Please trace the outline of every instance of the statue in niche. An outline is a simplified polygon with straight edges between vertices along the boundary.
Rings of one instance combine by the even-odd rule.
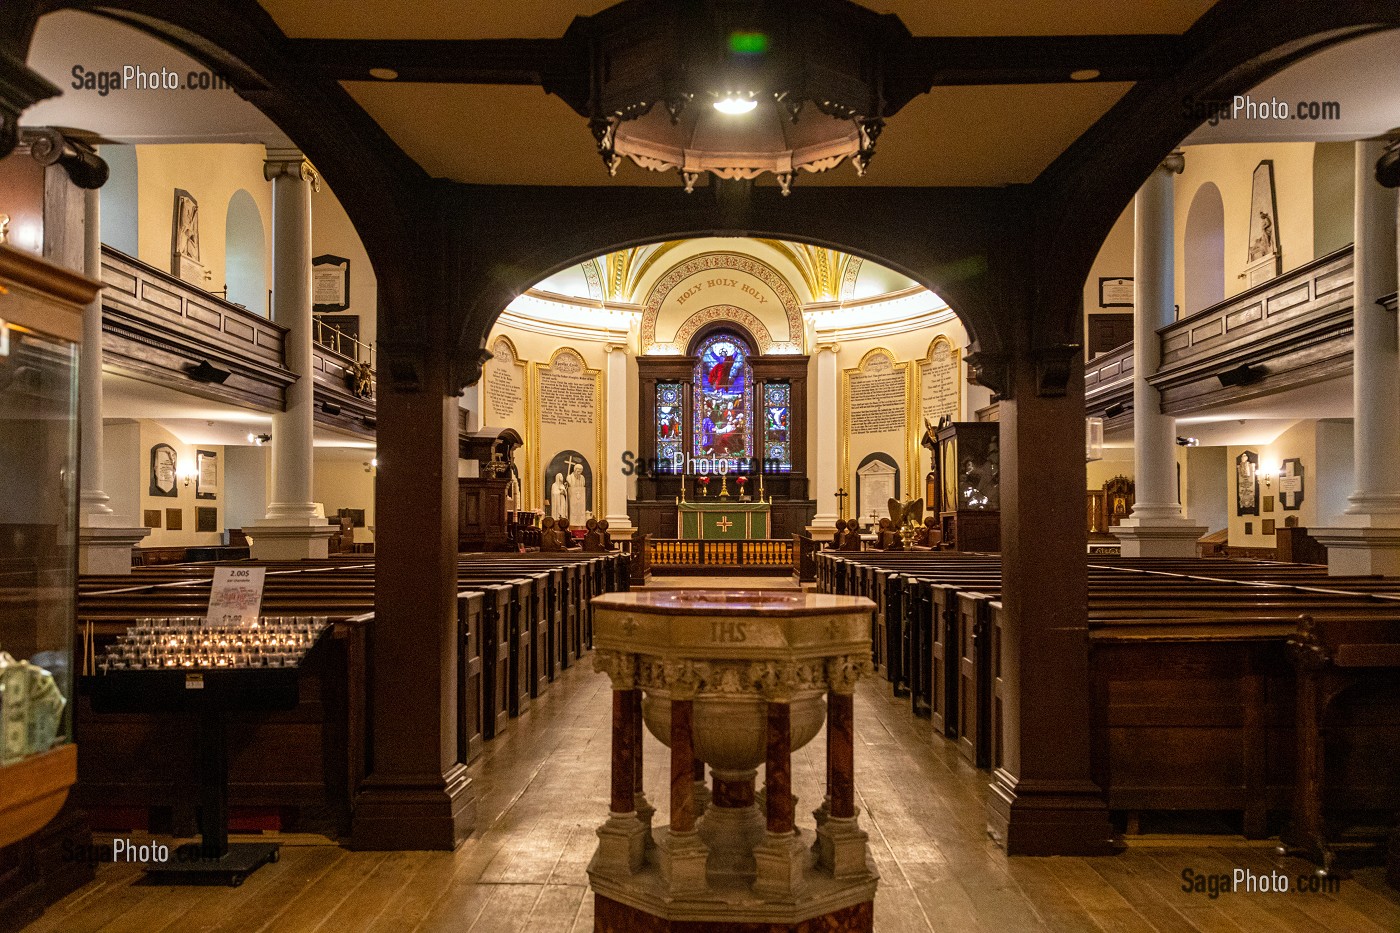
[[[584,476],[582,463],[573,463],[567,482],[567,501],[568,517],[570,524],[581,527],[585,526],[588,519],[586,481]]]
[[[569,493],[562,473],[556,473],[550,493],[550,514],[555,518],[569,518]]]

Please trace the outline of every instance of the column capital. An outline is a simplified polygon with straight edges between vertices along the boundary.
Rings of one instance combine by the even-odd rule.
[[[1160,163],[1159,168],[1167,171],[1173,174],[1180,174],[1184,171],[1185,165],[1184,150],[1175,150],[1170,154]]]
[[[829,340],[825,341],[819,341],[816,346],[817,353],[826,352],[830,352],[834,354],[840,351],[840,343],[834,340]]]
[[[299,178],[311,183],[313,191],[320,192],[320,175],[303,153],[296,149],[279,149],[267,148],[264,164],[264,178],[270,182],[279,177]]]

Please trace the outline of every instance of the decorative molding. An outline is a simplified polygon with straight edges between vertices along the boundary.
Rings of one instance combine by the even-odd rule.
[[[696,332],[707,324],[718,321],[729,321],[742,325],[753,337],[760,355],[768,354],[779,346],[787,347],[791,344],[776,345],[766,327],[760,319],[746,310],[733,305],[722,304],[706,307],[693,314],[682,323],[678,329],[673,344],[682,353]]]
[[[977,384],[985,386],[993,390],[999,398],[1012,398],[1012,390],[1009,355],[1005,353],[980,350],[976,350],[965,354],[964,359],[974,373]]]
[[[638,685],[638,655],[602,649],[596,649],[594,655],[593,664],[595,672],[607,674],[614,690],[626,690],[635,689]]]
[[[321,190],[320,175],[311,163],[299,150],[273,149],[269,148],[264,163],[264,177],[268,182],[280,177],[298,178],[311,183],[313,191],[317,192]]]
[[[734,696],[758,692],[772,702],[789,702],[799,696],[832,692],[850,695],[859,679],[874,674],[873,664],[869,656],[844,655],[835,658],[792,661],[758,661],[680,658],[633,654],[599,649],[595,656],[595,670],[609,674],[615,689],[640,688],[649,692],[663,692],[672,700],[693,700],[705,695]]]
[[[649,353],[657,345],[656,328],[660,310],[670,292],[681,282],[698,272],[731,269],[743,272],[758,279],[771,289],[782,304],[788,327],[787,343],[797,345],[800,351],[804,330],[801,305],[787,280],[765,262],[746,255],[728,252],[709,252],[690,258],[669,269],[653,286],[643,307],[640,336],[642,353]]]
[[[1069,378],[1075,362],[1082,354],[1082,345],[1074,343],[1061,343],[1039,348],[1035,352],[1035,361],[1037,384],[1037,395],[1041,397],[1062,397],[1066,395]]]

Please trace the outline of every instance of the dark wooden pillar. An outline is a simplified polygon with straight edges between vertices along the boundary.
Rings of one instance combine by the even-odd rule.
[[[692,726],[693,701],[672,699],[671,704],[671,783],[670,828],[672,833],[685,833],[694,830],[697,816],[695,797],[695,780],[696,762],[694,758]]]
[[[370,727],[372,754],[369,773],[356,800],[352,829],[352,847],[360,849],[452,849],[471,832],[476,814],[462,749],[457,746],[458,623],[457,618],[457,405],[444,352],[420,348],[387,350],[381,345],[381,360],[394,357],[398,379],[381,378],[378,405],[376,612],[368,664],[373,672]]]
[[[1082,516],[1086,478],[1084,446],[1083,355],[1077,346],[1033,353],[1023,347],[1000,368],[1006,383],[1000,407],[1000,475],[1005,631],[1001,647],[1001,669],[1006,688],[1002,742],[995,761],[988,810],[989,831],[1014,855],[1104,855],[1112,851],[1112,833],[1102,792],[1090,777],[1090,701],[1087,629],[1087,534]]]

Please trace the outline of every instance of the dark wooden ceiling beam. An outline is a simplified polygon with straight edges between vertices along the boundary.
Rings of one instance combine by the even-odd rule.
[[[889,50],[889,60],[897,84],[917,94],[937,85],[990,85],[1070,82],[1073,71],[1098,70],[1100,81],[1138,81],[1171,75],[1184,59],[1185,41],[1178,35],[1128,35],[1124,36],[941,37],[914,37]],[[586,73],[586,50],[563,39],[414,40],[311,39],[286,40],[290,55],[303,69],[337,81],[374,80],[370,69],[392,69],[399,81],[480,84],[546,84],[572,74]]]

